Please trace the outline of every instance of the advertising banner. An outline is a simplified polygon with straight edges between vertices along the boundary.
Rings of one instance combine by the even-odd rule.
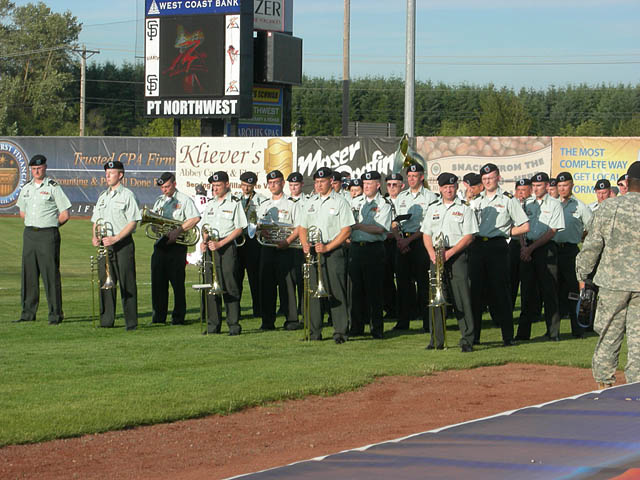
[[[253,116],[249,119],[240,119],[238,122],[238,137],[277,137],[282,136],[283,91],[282,87],[253,86]],[[227,135],[230,135],[231,129],[231,125],[227,121]]]
[[[483,165],[490,162],[498,166],[502,178],[501,185],[504,190],[515,191],[515,181],[522,178],[531,178],[535,173],[542,172],[551,173],[552,137],[416,137],[416,150],[427,162],[427,171],[425,176],[428,180],[430,188],[437,191],[437,176],[443,172],[452,172],[460,178],[470,172],[478,173]]]
[[[178,189],[192,196],[196,185],[203,184],[209,189],[208,177],[217,171],[226,171],[230,178],[231,189],[235,192],[240,192],[240,175],[247,171],[255,172],[258,176],[257,191],[266,195],[270,195],[266,185],[266,174],[271,171],[277,169],[281,171],[285,178],[294,170],[294,160],[296,156],[297,142],[295,137],[259,138],[205,137],[177,138],[176,151],[176,177]]]
[[[640,159],[640,137],[620,137],[616,138],[602,137],[553,137],[553,161],[552,172],[553,176],[566,171],[572,174],[574,182],[574,193],[579,199],[588,204],[596,200],[594,189],[596,182],[601,179],[608,179],[614,187],[618,178],[625,174],[630,164]]]
[[[287,33],[293,33],[293,0],[254,0],[254,30],[277,31]]]
[[[37,154],[43,154],[47,159],[47,175],[61,185],[72,204],[71,214],[75,216],[90,216],[98,197],[107,187],[103,165],[107,162],[117,160],[125,165],[125,176],[123,184],[134,192],[141,206],[151,205],[160,191],[154,182],[163,171],[175,171],[175,138],[85,137],[10,137],[5,139],[0,139],[0,214],[17,214],[19,210],[15,205],[19,194],[26,182],[31,181],[28,159]]]

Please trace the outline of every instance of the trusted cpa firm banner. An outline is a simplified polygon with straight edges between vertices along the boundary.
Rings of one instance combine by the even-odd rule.
[[[616,185],[617,179],[626,173],[630,164],[640,159],[640,137],[553,137],[553,163],[552,172],[554,176],[566,171],[572,174],[574,181],[574,193],[579,199],[588,204],[596,200],[594,189],[596,182],[601,179],[609,179],[612,185]]]
[[[258,137],[252,138],[230,137],[178,137],[176,141],[176,178],[178,189],[192,196],[196,185],[202,184],[209,190],[208,178],[216,171],[226,171],[230,178],[231,190],[237,194],[240,190],[240,175],[248,170],[254,172],[259,176],[256,191],[270,197],[267,187],[266,174],[273,170],[280,170],[286,178],[293,171],[297,148],[297,137]],[[284,189],[288,194],[288,186]]]
[[[125,167],[125,176],[123,184],[134,192],[141,207],[147,205],[152,205],[156,197],[160,193],[155,181],[164,171],[175,171],[175,139],[169,138],[95,137],[9,137],[0,139],[0,214],[17,214],[19,211],[15,203],[23,187],[31,178],[27,160],[38,153],[47,156],[47,175],[60,184],[72,203],[71,213],[75,216],[90,216],[99,195],[107,188],[103,165],[109,161],[121,161]]]

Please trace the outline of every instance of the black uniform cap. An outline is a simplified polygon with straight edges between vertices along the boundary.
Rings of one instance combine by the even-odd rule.
[[[268,180],[282,178],[280,179],[284,179],[284,177],[281,171],[277,170],[273,170],[267,174],[267,178]]]
[[[380,180],[381,176],[379,172],[374,170],[375,171],[369,171],[362,174],[361,179],[364,180]]]
[[[290,182],[299,183],[303,182],[303,176],[301,173],[297,172],[293,172],[287,177],[287,181]]]
[[[244,172],[240,177],[240,181],[243,182],[253,185],[257,184],[257,174],[253,172],[247,171],[249,172]]]
[[[547,173],[543,172],[540,172],[536,174],[531,178],[532,183],[533,182],[549,182],[549,176]]]
[[[324,178],[330,178],[331,180],[333,173],[331,169],[327,167],[321,167],[314,173],[313,178],[313,179]]]
[[[515,183],[516,187],[521,186],[531,186],[532,184],[531,179],[523,178],[518,180]]]
[[[115,169],[124,171],[124,165],[119,161],[110,161],[104,164],[104,166],[105,171],[108,169]]]
[[[557,181],[558,182],[573,181],[573,177],[572,177],[571,173],[567,172],[562,172],[556,177]]]
[[[549,181],[549,185],[552,186],[557,186],[557,182],[558,182],[556,178],[550,178]]]
[[[407,172],[420,172],[420,173],[424,172],[424,168],[419,164],[413,163],[407,168]]]
[[[161,175],[159,179],[156,180],[156,185],[161,186],[168,181],[175,181],[175,175],[169,172],[166,172]]]
[[[47,160],[45,156],[41,154],[38,154],[33,156],[29,162],[29,166],[38,166],[45,165]]]
[[[209,183],[218,182],[228,182],[229,178],[228,174],[224,171],[219,171],[217,172],[216,172],[208,178]]]
[[[480,176],[487,174],[494,172],[494,171],[499,172],[498,166],[492,163],[488,163],[481,167],[479,174],[482,175]]]
[[[628,174],[624,174],[618,179],[616,183],[619,185],[622,181],[628,180],[629,176]]]
[[[601,179],[596,182],[594,189],[597,190],[602,190],[611,188],[611,184],[609,180],[605,179]]]
[[[354,187],[362,187],[362,180],[358,179],[352,179],[349,184],[349,188]]]
[[[469,185],[470,186],[474,186],[479,184],[483,181],[482,180],[480,175],[476,173],[467,173],[467,174],[463,176],[463,181]]]
[[[387,174],[386,181],[392,180],[393,181],[403,181],[403,176],[399,173],[392,173],[388,175]]]
[[[439,175],[437,179],[439,187],[440,186],[451,185],[456,184],[458,180],[457,176],[453,174],[448,172],[444,172]]]

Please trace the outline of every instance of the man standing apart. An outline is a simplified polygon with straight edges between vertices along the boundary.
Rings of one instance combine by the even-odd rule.
[[[208,265],[207,275],[213,275],[212,267],[215,268],[217,279],[224,291],[223,295],[206,295],[207,307],[207,334],[220,333],[222,314],[222,298],[225,302],[227,323],[229,328],[229,335],[237,335],[241,334],[240,315],[241,277],[238,256],[238,249],[235,242],[247,225],[247,221],[241,203],[229,191],[229,178],[227,173],[223,171],[218,171],[209,178],[213,190],[214,198],[208,203],[203,215],[203,225],[209,229],[203,232],[203,241],[201,245],[205,261],[214,262]]]
[[[168,309],[168,288],[170,282],[174,292],[174,307],[172,315],[172,325],[184,324],[186,310],[185,289],[184,285],[187,250],[187,245],[176,243],[177,238],[183,233],[194,228],[201,218],[193,200],[187,195],[177,191],[175,177],[171,172],[164,172],[156,182],[163,193],[155,201],[152,211],[165,218],[180,221],[181,225],[156,241],[151,259],[152,307],[152,324],[165,323]]]
[[[429,332],[429,326],[427,306],[429,293],[427,276],[428,268],[428,256],[422,241],[422,233],[420,229],[428,205],[437,200],[437,196],[424,187],[424,168],[418,164],[413,164],[408,167],[407,174],[407,182],[410,188],[403,191],[398,195],[397,210],[398,215],[410,214],[412,216],[402,224],[403,234],[397,233],[397,248],[396,257],[399,312],[399,319],[393,330],[408,330],[410,325],[410,313],[414,307],[413,286],[415,281],[418,287],[418,299],[419,311],[422,317],[424,330]]]
[[[307,254],[312,251],[311,243],[314,243],[313,251],[317,254],[322,254],[322,259],[317,268],[311,268],[310,288],[316,289],[318,282],[317,271],[321,269],[324,282],[330,294],[329,303],[334,329],[333,337],[336,344],[343,344],[347,339],[348,317],[345,252],[342,246],[351,233],[351,227],[355,222],[349,205],[342,195],[332,190],[331,185],[332,170],[322,166],[314,175],[314,185],[317,195],[307,200],[301,220],[299,233],[304,253]],[[310,339],[315,340],[322,340],[322,319],[320,299],[311,297],[310,303]],[[311,226],[320,233],[322,238],[317,241],[308,235]]]
[[[46,156],[36,154],[29,162],[32,179],[23,187],[17,202],[25,227],[23,234],[21,298],[22,310],[20,318],[13,322],[35,321],[39,302],[39,277],[41,273],[49,308],[48,320],[51,325],[59,324],[63,319],[60,271],[60,240],[59,227],[65,224],[70,217],[69,210],[71,203],[59,185],[46,175]]]
[[[137,313],[137,290],[135,264],[135,245],[132,236],[141,217],[141,213],[134,193],[121,184],[124,177],[124,165],[119,161],[110,161],[104,165],[105,172],[108,189],[99,196],[91,220],[93,224],[92,245],[97,248],[102,243],[107,249],[105,264],[101,263],[99,267],[100,284],[102,285],[106,276],[105,265],[108,260],[110,273],[114,282],[114,287],[110,289],[100,289],[101,327],[113,327],[115,320],[116,301],[117,295],[115,286],[119,281],[126,327],[127,330],[135,330],[138,324]],[[99,220],[106,228],[106,236],[99,238],[96,231],[96,224]]]
[[[493,319],[501,328],[504,347],[513,345],[513,312],[510,289],[509,254],[507,238],[523,234],[529,231],[529,223],[519,201],[510,193],[502,190],[499,185],[500,175],[499,168],[495,164],[489,163],[482,167],[480,173],[485,190],[481,193],[478,206],[479,218],[479,232],[469,251],[469,271],[471,283],[472,308],[474,323],[474,343],[480,343],[481,323],[484,306],[488,304]]]
[[[521,245],[520,236],[516,236],[510,238],[509,247],[509,258],[510,270],[511,288],[512,308],[515,308],[515,304],[520,284],[520,259]],[[533,200],[532,192],[531,179],[523,178],[515,181],[515,196],[524,210],[527,202]]]
[[[578,244],[582,242],[593,215],[590,209],[581,201],[572,195],[573,183],[572,175],[568,172],[562,172],[557,177],[558,187],[565,223],[565,229],[556,233],[552,240],[558,245],[558,281],[559,301],[560,305],[567,304],[567,308],[571,322],[572,336],[579,338],[583,336],[584,332],[577,322],[577,302],[568,298],[570,293],[577,294],[579,290],[578,283],[575,273],[576,257],[579,251]]]
[[[390,203],[385,200],[380,193],[380,186],[381,174],[376,171],[369,171],[362,175],[364,195],[359,197],[360,201],[353,204],[354,213],[357,222],[352,226],[351,241],[351,248],[349,258],[349,275],[352,281],[351,324],[350,335],[363,335],[365,324],[370,324],[372,337],[376,339],[382,339],[384,327],[383,322],[383,303],[384,297],[383,290],[385,265],[383,261],[385,253],[384,242],[387,232],[391,229],[392,216]]]
[[[634,162],[628,169],[628,193],[612,199],[601,205],[594,217],[580,252],[576,260],[576,272],[581,288],[600,260],[594,280],[599,287],[598,307],[596,311],[594,329],[600,336],[595,349],[592,361],[593,377],[602,389],[615,384],[615,373],[618,363],[622,342],[626,332],[628,349],[625,376],[628,383],[640,381],[640,280],[637,250],[640,243],[640,162]]]
[[[277,246],[263,246],[260,255],[260,293],[262,313],[262,330],[275,330],[277,288],[286,288],[286,295],[279,296],[286,299],[286,305],[282,305],[286,313],[286,320],[284,326],[285,330],[295,330],[302,327],[298,319],[296,296],[295,250],[289,247],[298,237],[297,228],[292,228],[286,239],[280,240]],[[283,192],[284,184],[284,175],[278,170],[267,173],[267,184],[272,196],[261,204],[258,208],[258,227],[262,223],[284,225],[293,227],[299,223],[299,212],[300,204],[287,197]]]
[[[597,200],[587,206],[594,212],[597,210],[602,202],[611,197],[611,185],[609,180],[605,179],[602,179],[597,181],[594,187],[595,192]]]
[[[516,340],[529,340],[531,333],[531,323],[539,317],[541,305],[540,296],[544,305],[544,311],[547,328],[546,336],[553,341],[559,341],[560,319],[558,296],[558,246],[552,240],[557,233],[564,230],[565,224],[562,206],[559,201],[553,198],[547,193],[549,178],[548,174],[541,172],[532,177],[533,192],[536,198],[525,206],[525,211],[529,219],[530,229],[526,236],[525,244],[521,250],[521,282],[522,288],[521,305],[522,313]]]

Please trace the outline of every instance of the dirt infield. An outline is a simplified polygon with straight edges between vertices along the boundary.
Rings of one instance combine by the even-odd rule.
[[[594,390],[595,386],[590,370],[551,366],[510,364],[503,366],[444,372],[425,377],[385,377],[357,391],[326,398],[316,396],[254,408],[227,416],[218,416],[30,445],[6,447],[0,450],[0,478],[67,479],[212,479],[247,473],[403,436]]]

